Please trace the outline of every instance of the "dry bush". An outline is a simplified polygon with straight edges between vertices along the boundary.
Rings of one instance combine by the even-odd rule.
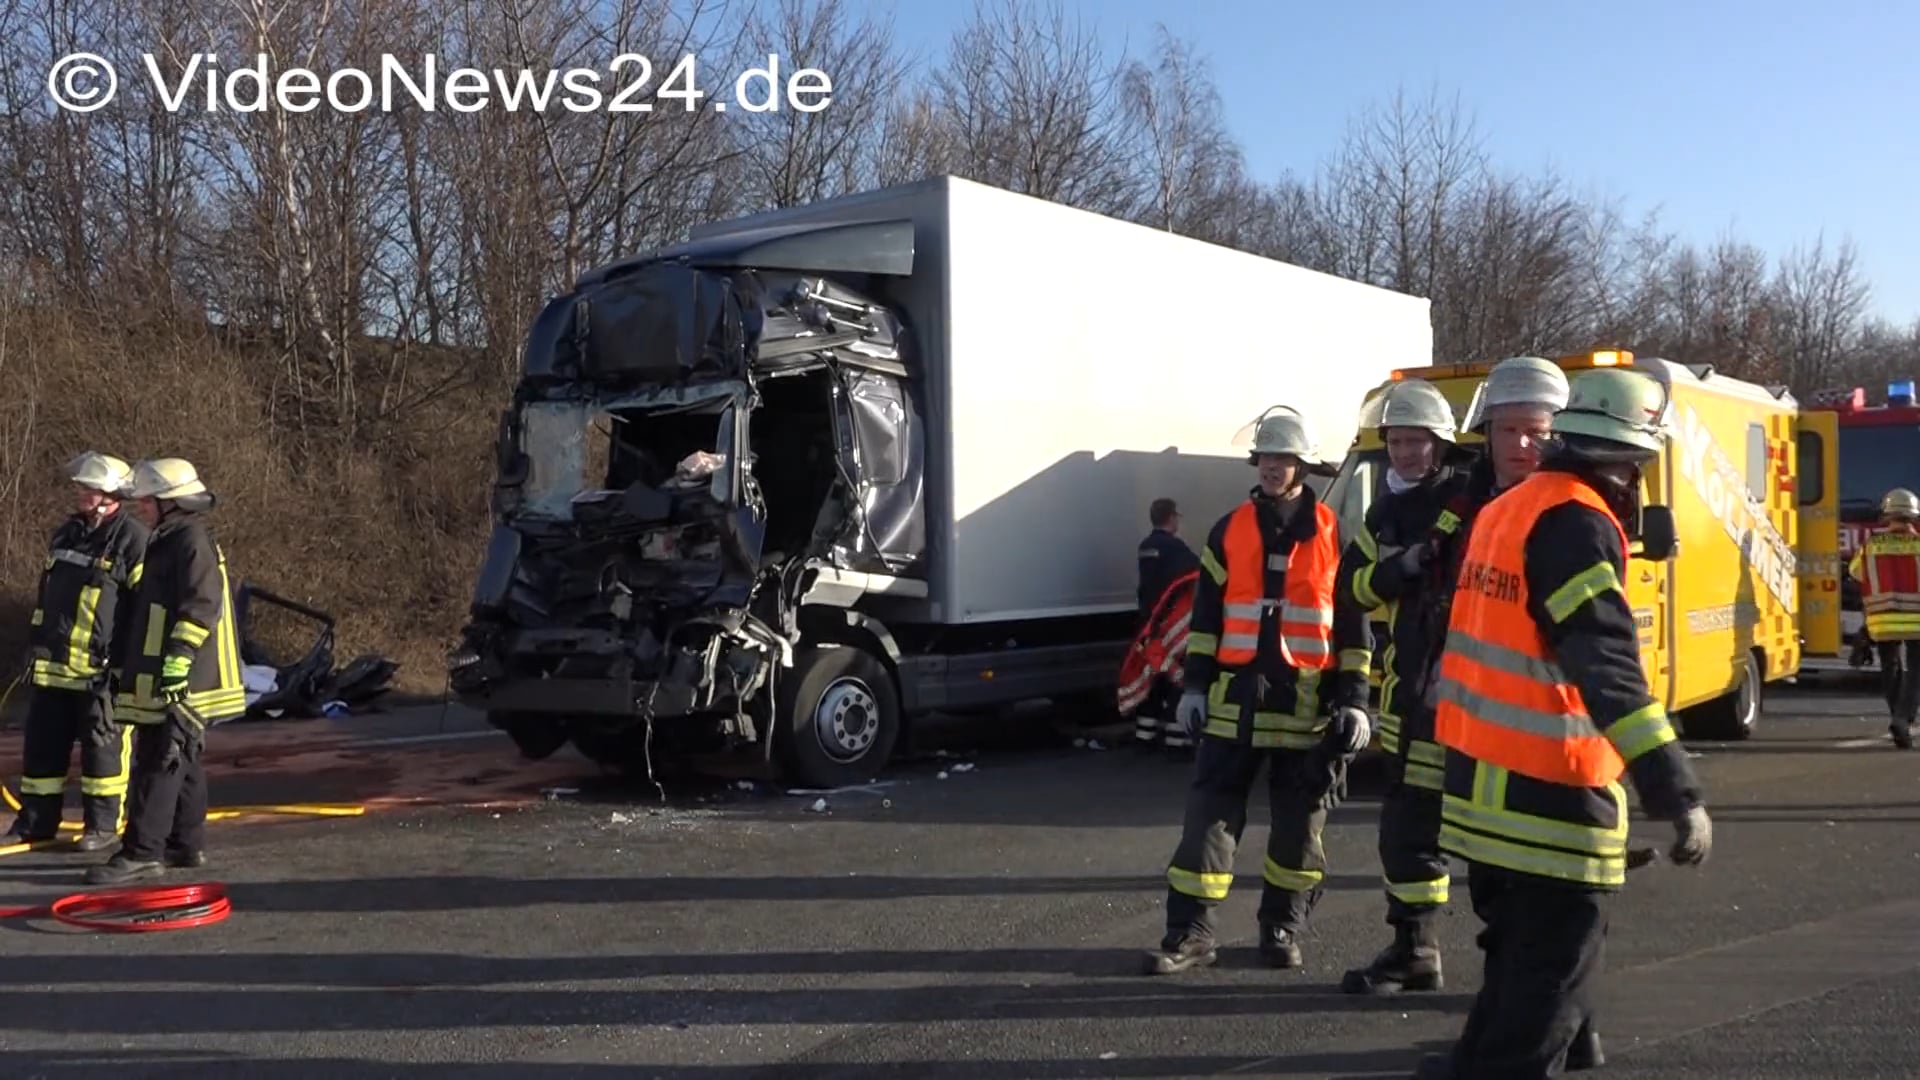
[[[336,617],[336,659],[343,664],[361,652],[378,652],[402,663],[395,684],[402,690],[437,694],[444,686],[444,657],[459,628],[487,527],[487,498],[497,397],[483,386],[464,386],[410,410],[386,433],[350,446],[295,442],[271,413],[271,359],[221,344],[208,333],[99,323],[46,310],[0,309],[0,373],[11,389],[0,403],[0,638],[10,678],[21,666],[25,628],[49,533],[69,510],[62,465],[77,452],[94,447],[129,459],[176,455],[194,461],[219,500],[209,522],[228,559],[234,585],[247,581]],[[266,644],[284,660],[306,646],[271,631]],[[312,629],[281,618],[272,622],[308,635]]]

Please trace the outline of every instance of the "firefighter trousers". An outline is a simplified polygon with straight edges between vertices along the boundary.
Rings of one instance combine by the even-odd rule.
[[[1439,908],[1448,901],[1450,881],[1449,865],[1439,846],[1442,793],[1409,784],[1402,780],[1395,782],[1383,799],[1378,836],[1378,849],[1383,868],[1388,904],[1387,923],[1396,927],[1404,925],[1419,931],[1427,930]]]
[[[122,807],[128,789],[130,738],[123,725],[112,722],[107,694],[35,686],[25,724],[19,813],[11,831],[29,841],[55,838],[62,819],[65,789],[75,742],[81,745],[81,790],[85,831],[112,834],[119,832]]]
[[[167,852],[192,853],[203,850],[207,809],[207,790],[203,759],[204,737],[177,720],[135,725],[133,766],[127,826],[119,855],[135,862],[159,861]]]
[[[1301,931],[1320,896],[1327,864],[1321,838],[1328,813],[1318,793],[1309,791],[1297,775],[1309,757],[1306,751],[1254,748],[1219,736],[1199,738],[1182,835],[1168,869],[1167,943],[1171,946],[1183,939],[1213,941],[1213,910],[1227,897],[1233,878],[1236,851],[1247,820],[1247,802],[1263,764],[1267,768],[1270,820],[1259,922],[1293,932]]]
[[[1607,890],[1587,888],[1479,864],[1470,864],[1468,885],[1474,909],[1486,927],[1477,939],[1485,957],[1483,983],[1452,1054],[1452,1076],[1477,1080],[1536,1080],[1563,1075],[1568,1051],[1578,1035],[1592,1025],[1597,985],[1602,971],[1611,895]]]
[[[1180,684],[1171,677],[1157,677],[1146,701],[1142,703],[1136,714],[1135,740],[1138,745],[1149,746],[1162,741],[1168,749],[1185,749],[1191,747],[1192,741],[1176,715],[1176,707],[1181,691]]]
[[[1916,712],[1920,712],[1920,640],[1876,642],[1882,675],[1882,688],[1894,728],[1910,728],[1916,719]]]

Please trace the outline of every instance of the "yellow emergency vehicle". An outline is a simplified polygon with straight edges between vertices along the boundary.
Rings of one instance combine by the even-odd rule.
[[[1674,406],[1667,447],[1644,475],[1642,506],[1668,508],[1677,545],[1672,559],[1644,559],[1642,528],[1665,516],[1657,510],[1629,526],[1628,596],[1639,622],[1642,655],[1651,688],[1690,738],[1745,739],[1759,723],[1764,684],[1796,676],[1804,652],[1819,654],[1839,648],[1837,473],[1830,422],[1803,411],[1785,387],[1765,387],[1718,373],[1708,365],[1685,365],[1613,350],[1553,358],[1570,375],[1594,367],[1626,365],[1668,385]],[[1350,536],[1372,503],[1385,489],[1386,453],[1375,429],[1381,400],[1391,381],[1369,394],[1354,443],[1326,496]],[[1396,370],[1391,379],[1423,378],[1438,386],[1463,422],[1475,393],[1495,361]],[[1481,437],[1462,431],[1459,457],[1473,457]]]

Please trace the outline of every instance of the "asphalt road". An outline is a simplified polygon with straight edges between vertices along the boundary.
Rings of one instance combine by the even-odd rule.
[[[214,865],[181,879],[228,882],[236,913],[217,927],[110,936],[20,918],[0,922],[0,1074],[9,1077],[385,1077],[883,1080],[942,1077],[1399,1077],[1456,1033],[1479,978],[1474,919],[1462,900],[1443,922],[1450,982],[1442,993],[1366,1001],[1337,994],[1338,975],[1385,943],[1373,832],[1377,792],[1362,784],[1328,831],[1331,891],[1316,913],[1304,971],[1274,972],[1254,965],[1251,947],[1265,804],[1255,805],[1240,881],[1223,914],[1229,949],[1218,969],[1166,979],[1138,975],[1139,954],[1161,935],[1164,863],[1176,839],[1185,777],[1178,765],[1074,744],[1039,721],[944,733],[945,752],[907,761],[875,787],[820,796],[712,783],[656,794],[595,780],[580,766],[577,792],[485,809],[397,809],[353,819],[214,826]],[[1717,820],[1715,857],[1699,872],[1658,865],[1636,873],[1615,910],[1601,1023],[1613,1078],[1913,1077],[1920,1068],[1920,842],[1920,754],[1891,750],[1876,701],[1862,695],[1777,690],[1761,734],[1746,744],[1696,747]],[[39,852],[0,860],[0,905],[42,903],[76,889],[88,856]],[[499,738],[431,739],[362,750],[404,779],[412,755],[463,754],[475,775],[516,776],[512,749]],[[214,785],[215,803],[280,785],[258,773]],[[1666,825],[1635,823],[1636,843],[1665,843]]]

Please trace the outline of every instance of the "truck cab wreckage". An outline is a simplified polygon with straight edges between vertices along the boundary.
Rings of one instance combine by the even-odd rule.
[[[1150,230],[948,177],[697,229],[689,242],[590,271],[535,318],[496,449],[493,528],[450,675],[453,691],[538,759],[568,744],[609,767],[651,773],[660,755],[749,749],[795,780],[825,787],[877,777],[915,713],[996,709],[1019,700],[1048,697],[1093,717],[1114,716],[1115,677],[1135,626],[1133,547],[1149,500],[1164,486],[1208,521],[1243,498],[1249,482],[1243,455],[1178,455],[1167,437],[1224,445],[1251,410],[1204,387],[1206,405],[1182,404],[1187,391],[1143,384],[1078,421],[1073,397],[1123,344],[1194,338],[1180,318],[1142,330],[1109,310],[1121,297],[1094,272],[1046,297],[1038,284],[1063,278],[988,235],[996,227],[1025,235],[1042,226],[1165,243]],[[1427,303],[1327,278],[1362,294],[1428,348]],[[1346,416],[1401,350],[1397,346],[1330,385]],[[1061,424],[1020,424],[1021,408],[1066,410]],[[1225,250],[1173,237],[1177,251],[1212,260]],[[1327,311],[1330,335],[1351,312]],[[1290,276],[1309,272],[1257,259]]]

